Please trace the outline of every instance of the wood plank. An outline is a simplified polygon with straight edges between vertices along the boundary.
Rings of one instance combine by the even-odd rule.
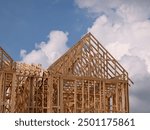
[[[64,107],[63,94],[63,78],[60,78],[60,112],[63,113],[64,111]]]
[[[74,84],[74,111],[76,114],[77,106],[77,81],[75,79]]]
[[[48,99],[47,100],[47,112],[50,112],[48,113],[53,112],[52,109],[53,104],[52,101],[53,95],[52,97],[53,93],[52,94],[53,90],[52,92],[53,86],[53,77],[51,76],[49,76],[48,81],[48,86],[47,90],[48,88],[47,92],[48,90],[47,95]]]
[[[82,80],[82,112],[84,112],[84,101],[85,103],[84,98],[85,93],[84,90],[84,80]]]

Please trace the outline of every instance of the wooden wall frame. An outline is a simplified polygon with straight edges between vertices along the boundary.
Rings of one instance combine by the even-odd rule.
[[[14,62],[10,56],[0,47],[0,112],[29,112],[33,113],[40,112],[53,112],[57,113],[64,112],[68,113],[99,112],[129,112],[129,86],[133,83],[129,77],[128,78],[128,73],[117,61],[100,43],[91,33],[88,33],[76,44],[71,48],[62,56],[55,62],[46,70],[44,70],[38,65],[30,65],[23,63],[18,63]]]

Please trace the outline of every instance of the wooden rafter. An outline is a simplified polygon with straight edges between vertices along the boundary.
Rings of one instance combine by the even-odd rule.
[[[100,78],[109,79],[117,77],[120,79],[124,79],[130,81],[128,82],[133,82],[128,78],[128,74],[127,72],[117,61],[96,39],[91,33],[88,33],[76,44],[70,49],[61,57],[48,68],[49,72],[53,74],[61,74],[65,75],[69,74],[81,76],[99,77]]]

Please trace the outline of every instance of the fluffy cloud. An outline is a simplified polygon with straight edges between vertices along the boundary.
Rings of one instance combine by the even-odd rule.
[[[131,112],[149,112],[150,108],[149,101],[150,86],[149,88],[150,80],[150,75],[147,70],[147,66],[145,60],[143,60],[140,58],[136,56],[128,56],[126,55],[122,57],[121,62],[129,72],[130,75],[135,84],[134,86],[130,88],[130,102]],[[140,107],[141,106],[143,107]]]
[[[136,0],[138,1],[130,0],[113,0],[113,2],[109,0],[76,0],[76,4],[77,4],[79,8],[87,10],[89,15],[94,14],[97,16],[92,26],[87,29],[88,33],[90,31],[110,52],[115,58],[121,62],[121,63],[129,73],[131,77],[135,84],[134,87],[130,87],[130,96],[131,112],[150,112],[150,106],[149,104],[150,94],[150,65],[150,22],[149,18],[150,18],[150,0]],[[138,107],[142,105],[144,107]]]
[[[110,0],[85,0],[87,1],[83,0],[75,0],[76,4],[80,7],[78,8],[84,8],[88,10],[88,12],[93,13],[101,13],[105,12],[106,13],[111,13],[109,12],[113,11],[113,9],[118,7],[121,3],[121,1],[119,0],[112,0],[114,1]]]
[[[120,19],[116,16],[119,15],[124,18],[126,19],[126,18],[139,20],[149,18],[150,14],[150,7],[149,9],[150,1],[148,0],[130,0],[97,0],[75,0],[75,2],[78,6],[79,8],[84,9],[88,9],[86,10],[90,13],[96,13],[98,15],[105,14],[113,19],[114,17],[116,22],[117,19]],[[129,16],[133,15],[132,16],[132,17]]]
[[[48,36],[48,41],[46,42],[41,42],[40,44],[36,44],[35,49],[28,53],[27,52],[26,50],[22,50],[21,49],[20,54],[23,60],[22,61],[26,63],[30,63],[31,65],[31,63],[42,64],[43,67],[46,68],[51,64],[58,58],[67,50],[68,50],[67,44],[66,44],[68,40],[67,36],[68,34],[69,33],[65,33],[61,31],[51,31],[49,35]]]

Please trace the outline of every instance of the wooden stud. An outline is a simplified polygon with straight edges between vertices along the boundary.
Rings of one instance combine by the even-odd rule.
[[[102,90],[103,92],[102,88],[103,89],[101,80],[98,87],[99,87],[99,108],[98,112],[102,112],[102,101],[103,103],[102,98],[103,98],[102,95]]]
[[[74,111],[76,114],[77,104],[77,82],[78,81],[74,80]]]
[[[94,85],[93,88],[94,86],[93,96],[94,94],[94,113],[96,109],[96,101],[95,103],[96,98],[95,93],[96,93],[95,88],[95,81],[93,81]]]
[[[3,90],[2,92],[3,88],[3,72],[0,72],[0,113],[2,113],[3,99],[2,101]]]
[[[47,99],[48,97],[47,102],[47,108],[48,108],[47,112],[53,112],[52,109],[53,104],[52,103],[52,96],[53,82],[53,78],[54,77],[50,76],[48,78],[48,88],[47,88],[48,90],[47,94],[48,92]]]
[[[61,113],[64,112],[64,107],[63,94],[63,78],[61,76],[60,81],[60,111]]]
[[[105,87],[105,83],[106,82],[102,81],[102,85],[103,91],[102,90],[103,95],[103,99],[102,104],[103,102],[103,108],[102,112],[106,112],[106,94]]]
[[[13,101],[17,100],[15,98],[15,93],[14,95],[16,88],[16,83],[15,82],[16,78],[16,74],[14,72],[12,82],[12,86],[11,99],[11,104],[10,102],[11,106],[11,112],[15,112],[15,102]]]
[[[118,91],[118,83],[116,83],[115,93],[116,97],[115,96],[116,102],[115,100],[116,104],[115,102],[116,108],[116,112],[119,112],[119,108],[118,105],[119,107],[118,96],[119,98]]]
[[[82,112],[84,112],[84,101],[85,103],[84,98],[85,93],[84,90],[84,80],[82,80]]]

